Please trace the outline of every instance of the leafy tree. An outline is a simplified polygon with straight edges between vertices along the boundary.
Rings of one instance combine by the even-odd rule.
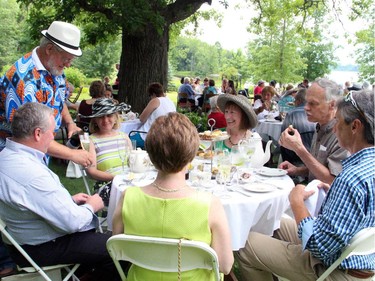
[[[20,35],[21,31],[18,27],[19,27],[19,22],[23,20],[20,14],[20,10],[15,0],[0,0],[0,15],[1,21],[0,30],[0,34],[2,34],[2,41],[0,45],[0,69],[9,64],[13,63],[19,56],[19,44],[18,39]]]
[[[251,72],[255,81],[261,78],[268,80],[274,79],[281,83],[293,82],[301,80],[304,77],[314,78],[328,73],[331,66],[334,66],[333,59],[333,49],[332,44],[321,43],[324,39],[319,31],[324,27],[322,24],[328,11],[324,1],[276,0],[267,0],[263,1],[251,0],[250,2],[257,8],[258,14],[252,21],[249,31],[259,36],[257,39],[249,44],[249,56]],[[313,29],[309,29],[312,25]]]
[[[78,23],[83,31],[85,41],[91,44],[95,44],[111,36],[121,35],[122,48],[121,52],[119,77],[120,81],[119,100],[129,102],[135,111],[141,111],[148,100],[146,91],[149,83],[156,81],[167,86],[168,70],[168,56],[170,32],[171,26],[188,18],[196,12],[203,3],[211,4],[211,0],[178,0],[174,1],[164,0],[139,0],[135,1],[125,0],[105,0],[101,1],[65,0],[62,6],[61,0],[18,0],[30,7],[38,16],[29,18],[35,31],[47,26],[55,19]],[[47,8],[53,8],[56,12],[47,14],[40,12]]]
[[[93,45],[87,46],[84,50],[82,57],[76,59],[73,63],[74,66],[82,70],[83,73],[88,77],[95,77],[102,80],[104,76],[108,76],[114,79],[114,78],[117,73],[115,69],[115,64],[118,63],[121,50],[121,42],[118,40],[109,41],[107,42],[100,42],[94,46]]]
[[[356,33],[355,44],[357,47],[357,51],[356,55],[359,68],[359,78],[362,80],[366,80],[371,83],[375,83],[375,47],[374,32],[375,28],[374,17],[374,10],[375,12],[374,4],[372,0],[363,0],[361,1],[356,1],[353,7],[351,15],[351,19],[356,19],[360,16],[358,11],[368,11],[370,12],[365,12],[363,18],[368,24],[367,29],[365,25],[364,28]]]
[[[169,54],[170,63],[171,63],[176,71],[189,71],[191,76],[206,76],[217,71],[218,67],[218,51],[215,46],[212,46],[197,39],[185,37],[178,37],[172,45]]]

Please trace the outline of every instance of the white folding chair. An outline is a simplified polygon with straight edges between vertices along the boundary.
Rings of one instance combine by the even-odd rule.
[[[353,255],[367,255],[375,253],[375,227],[370,227],[372,228],[367,228],[363,229],[356,233],[349,243],[343,251],[338,259],[322,274],[317,281],[322,281],[326,279],[332,272],[334,270],[340,265],[342,261],[349,257]]]
[[[217,281],[221,280],[220,277],[218,259],[215,251],[209,246],[202,242],[189,240],[139,236],[119,234],[110,238],[107,242],[107,249],[114,262],[119,273],[123,281],[125,281],[126,277],[124,272],[120,265],[119,260],[123,260],[128,261],[140,267],[155,271],[166,272],[182,272],[199,268],[202,269],[213,270]]]
[[[367,255],[375,253],[375,227],[372,227],[363,229],[356,233],[342,252],[340,256],[316,281],[323,281],[340,265],[342,261],[349,257],[353,255]],[[288,279],[278,276],[279,280],[283,280],[287,281]]]
[[[49,281],[56,281],[56,279],[52,280],[48,273],[50,271],[54,271],[58,270],[60,279],[61,281],[61,269],[65,269],[68,273],[62,281],[68,281],[71,277],[75,281],[80,281],[74,274],[80,265],[78,264],[73,265],[71,264],[62,264],[42,267],[38,266],[35,262],[19,244],[15,240],[9,233],[6,229],[6,225],[2,219],[0,219],[0,231],[13,246],[23,255],[32,266],[30,267],[18,267],[18,271],[24,271],[31,274],[34,273],[38,273],[44,280]],[[14,275],[7,277],[2,278],[3,281],[10,280],[30,280],[30,275],[23,274],[18,275]],[[68,267],[73,266],[72,269]]]

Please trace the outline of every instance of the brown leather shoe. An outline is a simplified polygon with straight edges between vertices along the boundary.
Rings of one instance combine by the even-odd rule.
[[[16,274],[17,272],[18,271],[14,268],[6,268],[0,271],[0,278]]]

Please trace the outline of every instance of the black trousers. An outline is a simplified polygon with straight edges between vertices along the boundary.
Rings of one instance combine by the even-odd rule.
[[[22,245],[23,248],[39,266],[44,266],[60,264],[73,264],[77,263],[81,264],[77,275],[85,273],[90,273],[90,280],[121,280],[116,268],[106,248],[106,243],[110,235],[94,232],[96,231],[88,231],[86,232],[79,232],[63,236],[51,241],[38,245]],[[30,266],[26,259],[19,252],[14,246],[8,246],[10,254],[16,264],[22,267],[25,266]]]

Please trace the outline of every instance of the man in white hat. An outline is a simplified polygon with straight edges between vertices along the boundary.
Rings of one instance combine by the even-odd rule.
[[[0,79],[0,151],[5,147],[5,139],[12,136],[10,122],[11,124],[15,111],[23,104],[29,102],[37,102],[42,103],[54,109],[55,124],[56,122],[55,132],[63,125],[67,127],[69,139],[76,132],[81,130],[73,121],[65,101],[67,98],[67,82],[64,72],[64,68],[70,66],[74,58],[83,54],[79,46],[80,40],[80,30],[75,26],[67,22],[54,21],[47,30],[41,32],[43,36],[38,47],[15,62],[7,72]],[[55,141],[53,141],[48,149],[48,154],[55,157],[73,161],[84,166],[91,165],[92,160],[89,153],[83,150],[73,150]]]

